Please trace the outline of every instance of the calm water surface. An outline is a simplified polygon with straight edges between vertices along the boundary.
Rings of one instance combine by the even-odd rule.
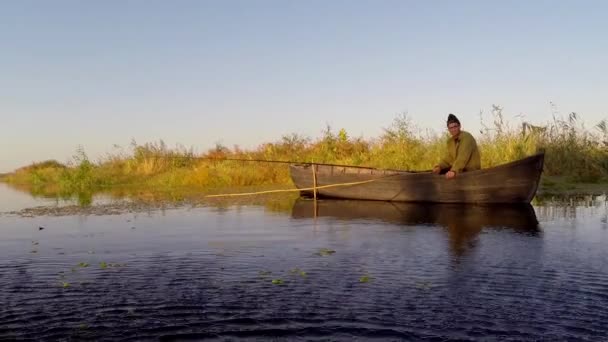
[[[257,205],[189,206],[177,209],[128,212],[114,215],[83,215],[23,217],[14,211],[41,205],[60,206],[71,203],[37,199],[0,186],[0,340],[106,340],[115,341],[158,340],[346,340],[582,340],[595,341],[608,339],[608,234],[606,198],[563,204],[498,207],[415,205],[349,201],[297,201],[283,212]]]

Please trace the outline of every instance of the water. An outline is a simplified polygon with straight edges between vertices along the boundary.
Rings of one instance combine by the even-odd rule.
[[[0,235],[0,340],[106,340],[110,341],[230,339],[259,340],[343,340],[366,339],[391,340],[608,340],[608,232],[606,199],[529,206],[487,207],[394,204],[377,202],[319,201],[298,200],[283,211],[248,203],[193,206],[167,210],[129,210],[113,215],[50,215],[23,217],[13,211],[37,205],[70,205],[32,198],[6,188],[0,188]]]

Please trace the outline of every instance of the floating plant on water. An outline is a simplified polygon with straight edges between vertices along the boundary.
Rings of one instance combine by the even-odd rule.
[[[122,267],[126,266],[126,263],[108,263],[104,261],[103,261],[101,262],[100,263],[100,268],[104,269],[109,268],[113,268]]]
[[[366,274],[367,275],[362,276],[359,278],[359,282],[363,283],[367,283],[371,281],[373,279],[370,275]]]
[[[337,251],[326,248],[321,248],[316,254],[316,255],[323,256],[328,256],[333,254]]]
[[[303,277],[306,277],[308,273],[298,268],[295,268],[290,270],[290,274],[295,275],[299,275]]]
[[[420,282],[416,282],[416,287],[423,290],[428,290],[432,288],[432,286],[431,282],[427,281],[418,281]]]

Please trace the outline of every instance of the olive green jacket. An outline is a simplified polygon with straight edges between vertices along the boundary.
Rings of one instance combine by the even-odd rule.
[[[480,155],[475,139],[471,134],[465,131],[461,131],[459,135],[455,138],[451,137],[447,140],[447,153],[438,165],[443,170],[448,169],[457,173],[469,171],[478,170],[481,168]]]

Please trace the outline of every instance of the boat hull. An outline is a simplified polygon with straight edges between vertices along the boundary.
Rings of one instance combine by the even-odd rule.
[[[541,153],[509,163],[490,168],[458,174],[454,179],[446,179],[444,175],[437,175],[430,172],[413,172],[320,164],[315,166],[317,194],[320,197],[350,199],[411,202],[458,203],[530,203],[536,193],[543,168],[544,154]],[[310,197],[314,183],[313,165],[291,164],[290,171],[292,180],[296,187],[302,189],[301,194]]]

